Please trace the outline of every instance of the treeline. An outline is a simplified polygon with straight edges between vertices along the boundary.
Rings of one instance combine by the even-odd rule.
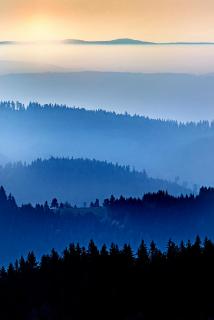
[[[27,204],[17,205],[16,201],[12,195],[7,195],[3,187],[0,187],[0,260],[4,258],[3,262],[8,262],[32,249],[39,255],[53,247],[60,251],[69,241],[78,241],[83,244],[93,238],[100,246],[103,241],[107,244],[113,241],[119,244],[129,241],[135,247],[142,237],[147,241],[154,239],[163,247],[168,238],[192,240],[195,234],[212,237],[214,224],[214,188],[201,188],[198,195],[181,196],[177,197],[172,196],[166,192],[161,191],[156,193],[145,194],[142,198],[116,198],[112,196],[102,202],[97,199],[93,200],[88,206],[82,207],[77,207],[75,203],[63,202],[54,197],[49,203],[46,201],[42,204]]]
[[[142,197],[144,193],[152,192],[156,192],[161,189],[166,190],[171,194],[176,195],[191,193],[189,189],[174,182],[170,182],[160,179],[156,179],[149,177],[145,171],[139,172],[127,166],[122,166],[104,161],[99,161],[86,159],[62,158],[56,158],[52,157],[47,160],[38,159],[29,164],[26,164],[21,162],[0,166],[0,180],[3,185],[15,195],[18,202],[23,203],[29,201],[35,204],[37,202],[43,202],[48,199],[50,201],[54,196],[65,202],[69,201],[83,207],[83,203],[88,203],[92,200],[97,198],[101,201],[113,194],[116,198],[121,195],[128,196]]]
[[[49,320],[86,319],[153,320],[157,319],[190,320],[202,320],[213,319],[214,315],[213,287],[214,283],[214,243],[206,237],[202,244],[198,235],[194,242],[182,242],[178,245],[169,239],[166,251],[161,251],[153,240],[148,248],[143,240],[135,253],[128,243],[121,247],[114,243],[108,247],[104,245],[99,247],[91,240],[86,248],[72,242],[63,252],[62,255],[52,248],[51,254],[43,255],[40,261],[37,261],[34,253],[30,252],[26,258],[22,257],[13,264],[9,265],[6,270],[3,266],[0,272],[0,315],[2,319],[14,319],[21,320],[38,319]]]
[[[105,199],[103,203],[104,207],[108,208],[114,216],[114,218],[119,218],[128,215],[133,219],[147,216],[156,216],[160,215],[164,216],[168,215],[170,217],[177,215],[181,217],[186,216],[192,212],[194,216],[198,213],[201,214],[205,209],[207,213],[212,213],[214,206],[214,188],[210,187],[201,187],[198,194],[181,195],[176,197],[170,194],[166,191],[159,191],[155,193],[149,193],[145,194],[142,198],[138,198],[132,197],[126,198],[122,196],[116,198],[112,195],[110,199]]]
[[[18,161],[32,161],[38,158],[61,157],[69,157],[95,159],[125,165],[129,164],[131,168],[135,167],[138,171],[146,170],[149,176],[160,177],[186,185],[190,183],[190,189],[195,183],[199,185],[214,185],[214,178],[212,171],[212,164],[214,160],[213,144],[214,136],[214,124],[207,121],[203,121],[196,123],[180,123],[173,121],[155,120],[140,116],[107,112],[100,110],[94,111],[51,104],[41,105],[37,103],[31,103],[25,107],[21,103],[3,102],[0,105],[0,133],[1,137],[0,146],[1,154],[0,159],[3,163]],[[203,172],[200,170],[203,163]]]
[[[5,264],[19,255],[24,254],[32,247],[38,255],[54,246],[57,249],[61,249],[69,239],[83,243],[94,237],[99,243],[103,237],[106,241],[111,233],[113,238],[117,233],[117,228],[106,221],[105,216],[105,211],[101,209],[100,216],[97,214],[96,209],[85,208],[81,210],[67,203],[59,203],[55,197],[49,205],[47,201],[43,204],[37,204],[34,206],[30,203],[18,206],[14,198],[11,194],[7,195],[3,187],[0,188],[0,258]]]
[[[74,107],[68,107],[67,105],[51,104],[45,104],[43,105],[36,102],[31,102],[26,106],[20,102],[8,101],[0,101],[0,112],[13,112],[34,113],[43,112],[45,116],[45,113],[50,112],[63,113],[71,117],[75,114],[78,116],[82,115],[86,115],[90,118],[97,116],[99,120],[103,120],[107,118],[112,120],[116,118],[120,121],[130,121],[130,124],[132,124],[132,119],[136,120],[140,124],[149,126],[153,123],[153,126],[168,130],[170,128],[178,129],[181,128],[186,129],[187,132],[194,129],[203,131],[207,131],[214,130],[214,120],[212,121],[203,120],[196,122],[180,122],[175,120],[153,119],[140,115],[131,115],[126,112],[121,114],[116,112],[106,111],[102,109],[92,110],[88,110],[84,108]]]

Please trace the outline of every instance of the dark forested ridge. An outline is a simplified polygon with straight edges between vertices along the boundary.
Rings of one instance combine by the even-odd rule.
[[[139,241],[143,238],[147,241],[156,240],[163,248],[168,238],[190,240],[194,238],[196,234],[203,236],[214,237],[213,229],[214,223],[214,189],[202,188],[197,196],[191,195],[175,197],[170,195],[166,192],[161,191],[154,193],[145,194],[142,198],[116,198],[112,196],[102,202],[95,198],[87,207],[77,207],[73,204],[67,202],[62,203],[55,197],[50,203],[38,204],[34,206],[30,204],[25,204],[18,206],[13,196],[7,194],[2,186],[0,192],[0,262],[5,263],[23,254],[26,254],[30,250],[34,250],[38,255],[49,250],[53,247],[60,251],[69,241],[77,241],[84,245],[88,241],[92,239],[96,240],[99,245],[103,242],[110,243],[114,241],[121,244],[128,240],[135,247]]]
[[[142,320],[154,320],[159,319],[172,320],[214,320],[214,306],[213,295],[214,277],[213,273],[214,265],[214,243],[207,238],[202,242],[198,235],[194,242],[182,242],[178,245],[169,239],[166,250],[161,252],[153,240],[148,248],[143,240],[137,251],[133,251],[130,245],[126,243],[121,249],[114,242],[108,248],[105,244],[100,248],[91,240],[88,246],[84,247],[72,243],[63,251],[62,255],[53,249],[50,254],[42,256],[40,262],[37,261],[34,253],[30,252],[26,259],[22,257],[6,269],[2,268],[0,272],[0,318],[6,320],[32,320],[36,319],[47,320],[66,320],[70,319],[79,320],[85,319]]]
[[[150,176],[166,178],[172,180],[190,182],[191,188],[194,183],[201,185],[214,185],[213,163],[214,159],[213,143],[214,139],[214,124],[206,122],[184,124],[173,121],[152,120],[141,116],[120,115],[100,110],[96,111],[88,111],[84,109],[72,108],[56,105],[40,105],[32,102],[26,110],[21,104],[2,102],[0,106],[0,146],[2,163],[9,161],[31,161],[38,158],[60,157],[88,158],[133,166],[140,171],[146,170]],[[203,163],[203,170],[200,169]]]
[[[33,203],[39,202],[41,203],[56,197],[61,201],[69,201],[74,204],[83,206],[83,203],[88,203],[93,199],[99,198],[102,201],[113,194],[116,198],[122,195],[126,197],[131,196],[142,197],[144,193],[153,192],[160,190],[166,190],[172,195],[188,194],[191,192],[187,188],[176,183],[171,183],[165,180],[150,178],[145,172],[138,172],[132,169],[128,166],[124,166],[114,165],[110,163],[93,160],[84,159],[52,158],[46,160],[39,159],[29,164],[17,163],[0,166],[0,180],[7,190],[16,195],[16,198],[19,203],[25,203],[29,201]]]

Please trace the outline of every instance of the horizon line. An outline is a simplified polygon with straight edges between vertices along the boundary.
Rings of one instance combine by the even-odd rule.
[[[172,41],[160,42],[135,39],[136,38],[115,38],[108,40],[88,40],[73,38],[65,38],[67,39],[43,40],[0,40],[0,45],[4,45],[25,44],[39,44],[43,43],[43,44],[47,43],[52,44],[50,43],[63,44],[84,45],[97,45],[95,44],[106,45],[110,44],[119,45],[214,45],[214,40],[212,41],[182,41],[184,40],[176,41]]]

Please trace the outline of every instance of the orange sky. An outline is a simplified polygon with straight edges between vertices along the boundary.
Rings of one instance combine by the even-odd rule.
[[[123,37],[128,37],[154,41],[214,41],[214,0],[0,0],[0,40],[46,40],[70,38],[92,39],[96,40],[103,39],[109,39]]]

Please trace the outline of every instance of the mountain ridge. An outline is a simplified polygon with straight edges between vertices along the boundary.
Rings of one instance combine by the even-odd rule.
[[[190,42],[186,41],[168,42],[161,42],[147,41],[129,38],[117,38],[119,39],[105,40],[92,40],[72,39],[66,39],[62,41],[62,42],[66,44],[81,45],[214,45],[214,42]]]
[[[43,203],[46,199],[50,200],[55,196],[61,201],[72,201],[73,204],[79,205],[97,198],[103,200],[113,194],[118,197],[122,194],[125,196],[134,196],[139,197],[148,192],[156,192],[161,189],[166,190],[173,195],[186,194],[190,194],[191,190],[184,186],[175,182],[171,182],[163,179],[153,178],[147,175],[145,171],[137,171],[127,166],[115,164],[105,161],[92,160],[84,158],[74,158],[51,157],[51,158],[42,160],[38,159],[28,164],[17,163],[0,166],[0,182],[13,194],[17,194],[17,200],[21,203],[28,201],[35,203],[38,201]]]
[[[120,39],[107,40],[93,41],[95,40],[89,41],[78,39],[67,39],[63,40],[63,43],[69,44],[86,45],[144,45],[149,44],[147,45],[155,44],[154,42],[144,41],[135,39],[127,38],[118,38]]]
[[[12,45],[25,44],[25,45],[29,44],[46,43],[60,44],[81,45],[134,45],[186,45],[214,45],[214,42],[210,41],[191,41],[174,41],[164,42],[146,41],[137,39],[127,38],[120,38],[108,40],[88,40],[68,38],[68,39],[59,40],[51,41],[14,41],[10,40],[0,41],[0,45]]]
[[[128,114],[120,115],[103,111],[89,111],[85,109],[71,108],[62,105],[52,104],[41,105],[37,103],[31,103],[26,107],[19,103],[7,102],[0,104],[0,133],[3,138],[0,142],[1,153],[12,161],[31,161],[38,158],[61,157],[69,157],[94,159],[127,165],[136,168],[139,172],[145,169],[150,176],[162,178],[173,181],[178,177],[187,183],[202,185],[214,185],[213,166],[214,153],[212,147],[214,139],[214,123],[205,122],[182,124],[171,121],[150,120],[144,117],[128,116]],[[200,170],[202,162],[205,170]]]

